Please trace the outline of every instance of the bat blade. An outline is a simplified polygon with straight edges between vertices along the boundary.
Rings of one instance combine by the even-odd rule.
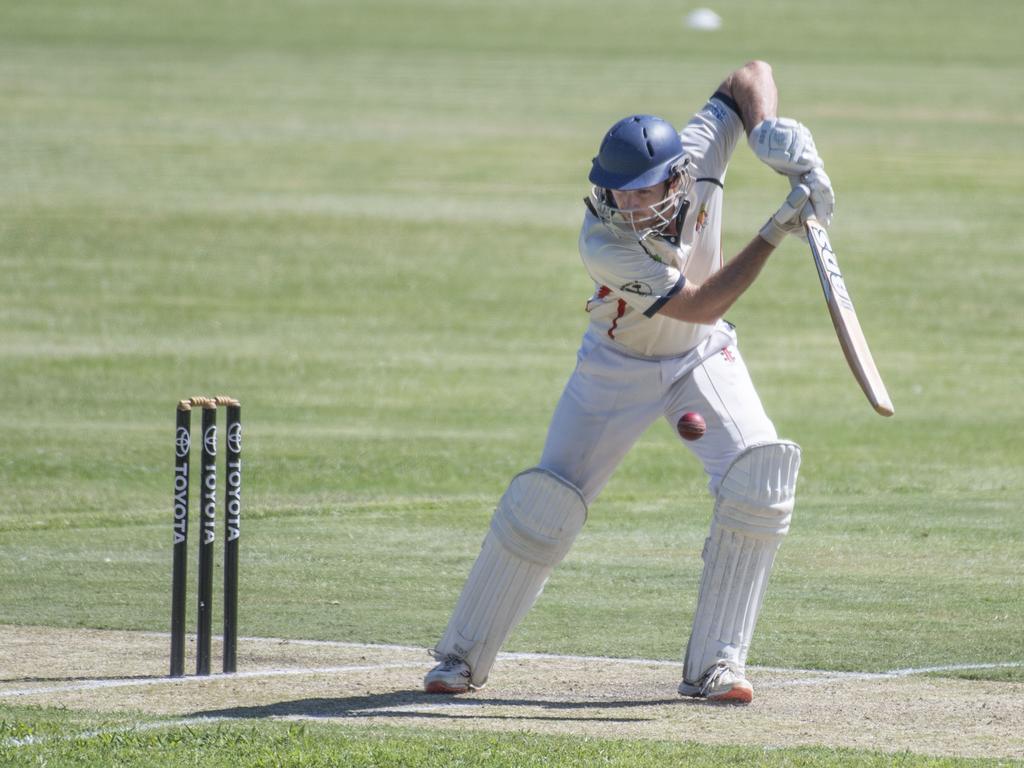
[[[853,302],[847,289],[826,229],[816,219],[810,219],[804,225],[831,318],[842,349],[853,374],[875,411],[884,416],[892,416],[894,412],[892,403],[873,358],[862,330]]]

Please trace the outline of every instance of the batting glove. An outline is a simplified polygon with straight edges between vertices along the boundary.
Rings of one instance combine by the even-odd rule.
[[[810,191],[808,187],[802,184],[793,188],[784,203],[769,219],[759,232],[760,237],[773,246],[778,247],[788,234],[796,234],[806,237],[803,227],[804,222],[813,215],[813,208],[809,202],[810,196]]]
[[[802,184],[810,189],[810,205],[813,210],[814,217],[826,228],[830,226],[835,208],[835,195],[831,181],[823,168],[819,167],[801,175],[789,177],[793,189]]]
[[[748,136],[748,143],[757,157],[779,173],[789,176],[799,176],[815,168],[823,168],[823,163],[817,151],[810,131],[802,124],[789,118],[780,118],[775,117],[764,119],[755,126]]]

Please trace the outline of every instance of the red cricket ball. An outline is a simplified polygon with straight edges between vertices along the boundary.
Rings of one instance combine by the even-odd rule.
[[[682,415],[677,424],[677,428],[678,432],[683,439],[690,441],[698,440],[706,433],[706,424],[704,419],[699,413],[693,412],[687,412]]]

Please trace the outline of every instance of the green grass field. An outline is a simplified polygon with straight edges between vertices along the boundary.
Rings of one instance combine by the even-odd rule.
[[[432,646],[444,626],[496,502],[512,474],[537,462],[551,411],[572,368],[591,286],[575,251],[587,170],[603,131],[622,114],[649,111],[682,124],[731,69],[756,56],[773,63],[782,112],[811,126],[839,198],[832,234],[866,333],[897,409],[890,421],[874,415],[844,365],[806,249],[788,242],[730,315],[760,394],[781,433],[805,449],[794,526],[780,553],[750,661],[762,666],[860,672],[997,663],[1012,665],[961,674],[1005,683],[1017,708],[1024,680],[1022,372],[1024,101],[1023,6],[1013,2],[903,4],[878,2],[719,2],[723,30],[698,34],[681,23],[687,8],[659,3],[345,0],[278,3],[13,1],[0,4],[0,418],[0,625],[168,630],[173,414],[179,397],[224,391],[243,400],[246,433],[242,576],[242,635]],[[660,423],[635,447],[598,501],[576,546],[507,647],[512,651],[676,659],[688,633],[711,504],[699,467]],[[178,764],[154,756],[174,745],[211,764],[493,765],[876,764],[888,759],[867,752],[780,750],[583,741],[578,754],[560,738],[277,723],[116,730],[136,718],[25,707],[0,698],[0,756],[5,764],[92,764],[105,740],[124,752],[119,765]],[[725,249],[738,251],[780,201],[786,186],[740,146],[727,180]],[[907,753],[901,765],[933,764]]]

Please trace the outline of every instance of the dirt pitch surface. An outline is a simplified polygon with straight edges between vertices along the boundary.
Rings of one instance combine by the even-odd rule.
[[[292,719],[389,724],[427,728],[495,730],[767,746],[822,745],[937,755],[1024,759],[1024,683],[966,681],[908,671],[886,674],[827,673],[757,668],[747,670],[756,692],[753,705],[715,705],[679,698],[675,691],[681,666],[676,662],[504,653],[484,690],[458,697],[423,694],[418,688],[423,674],[433,663],[422,648],[244,638],[239,645],[238,674],[167,679],[169,636],[152,633],[0,626],[0,708],[5,704],[59,706],[101,714],[130,712],[179,718]],[[219,650],[215,642],[214,666],[220,663]]]

